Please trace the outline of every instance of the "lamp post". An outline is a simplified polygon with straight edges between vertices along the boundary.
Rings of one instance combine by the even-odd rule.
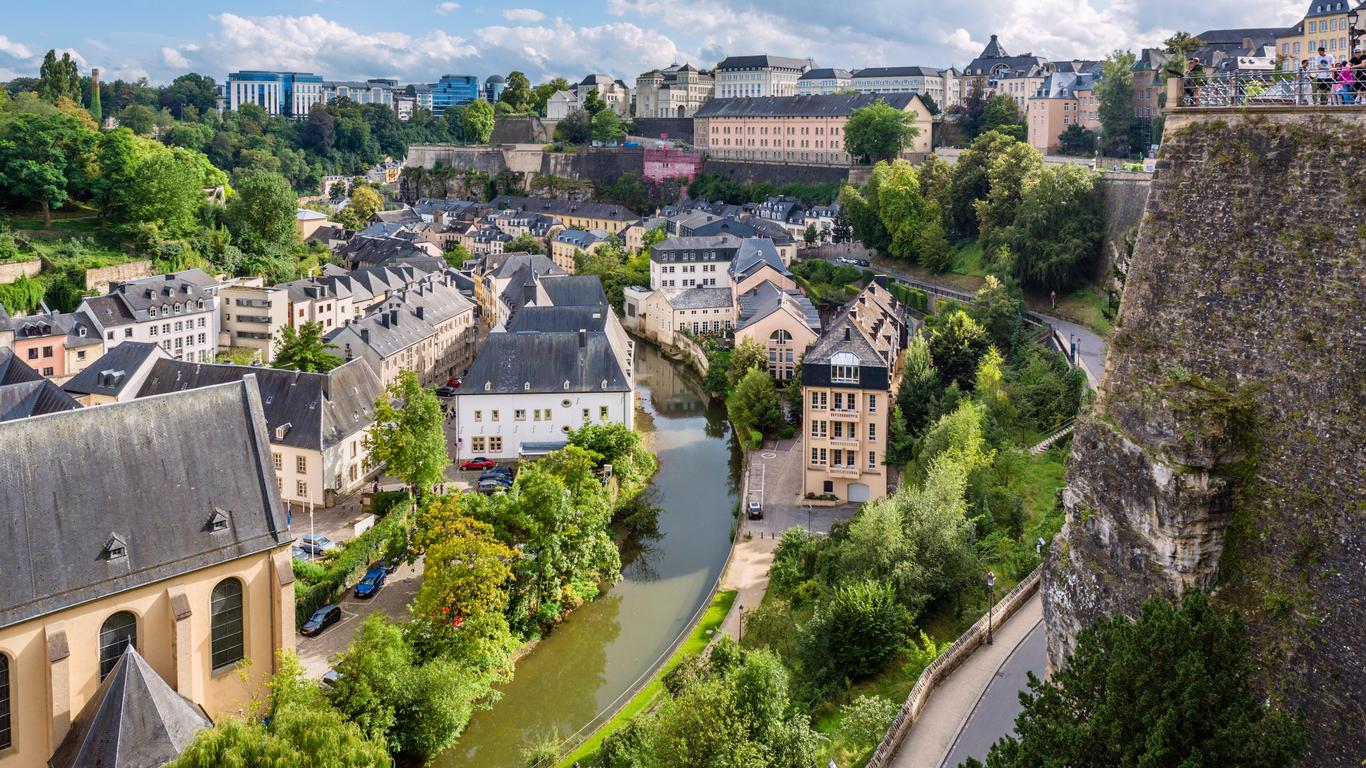
[[[808,513],[808,535],[812,534],[812,511],[813,505],[810,504],[806,505]]]
[[[743,629],[745,610],[743,605],[739,605],[738,609],[739,613],[738,630],[738,638],[737,642],[743,642]]]
[[[988,634],[986,642],[989,645],[993,644],[992,625],[992,612],[994,596],[995,573],[989,570],[986,576],[986,584],[988,595]]]
[[[1349,55],[1356,53],[1358,47],[1357,42],[1362,33],[1358,28],[1359,15],[1357,9],[1350,9],[1346,16],[1349,29]]]

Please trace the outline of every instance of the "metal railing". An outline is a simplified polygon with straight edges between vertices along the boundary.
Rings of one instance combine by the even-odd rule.
[[[1366,70],[1357,69],[1349,82],[1340,79],[1336,70],[1237,72],[1184,77],[1181,82],[1182,88],[1181,106],[1191,108],[1314,106],[1341,106],[1366,105]]]

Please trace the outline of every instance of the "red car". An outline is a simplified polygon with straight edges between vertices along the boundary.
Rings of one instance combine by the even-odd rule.
[[[491,469],[495,466],[495,462],[485,457],[477,457],[465,460],[460,462],[459,467],[460,471],[483,471]]]

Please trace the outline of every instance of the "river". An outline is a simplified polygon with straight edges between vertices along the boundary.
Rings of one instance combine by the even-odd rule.
[[[638,383],[637,431],[647,434],[661,467],[652,484],[660,537],[623,553],[623,578],[596,601],[580,607],[518,663],[515,676],[493,708],[476,713],[459,741],[432,763],[439,768],[521,768],[525,746],[552,738],[563,739],[588,724],[656,663],[701,605],[707,601],[729,551],[741,458],[722,408],[706,399],[697,376],[683,364],[667,360],[651,345],[637,341],[635,367]]]

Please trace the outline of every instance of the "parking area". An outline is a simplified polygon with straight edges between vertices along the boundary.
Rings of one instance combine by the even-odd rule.
[[[386,584],[375,597],[363,600],[355,598],[351,590],[340,604],[343,616],[341,621],[314,637],[297,636],[296,650],[307,676],[315,679],[320,678],[330,667],[330,657],[346,648],[365,617],[379,610],[396,620],[405,620],[409,617],[408,605],[414,598],[421,584],[422,564],[420,559],[416,564],[401,566],[389,576]]]
[[[811,507],[802,501],[803,472],[801,443],[798,438],[784,440],[767,440],[760,449],[750,452],[748,497],[762,497],[764,516],[762,520],[743,519],[740,531],[752,534],[756,538],[772,538],[793,527],[799,527],[815,533],[827,533],[834,522],[848,519],[858,510],[859,504],[848,504],[836,507]]]

